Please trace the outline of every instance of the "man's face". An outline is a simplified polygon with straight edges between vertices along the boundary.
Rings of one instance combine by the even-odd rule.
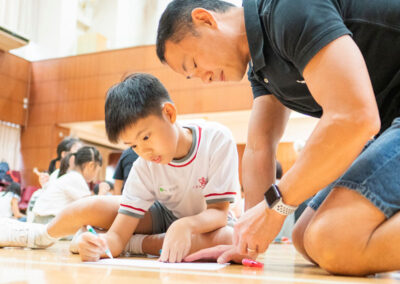
[[[236,43],[232,39],[225,36],[217,30],[209,29],[203,29],[199,31],[200,36],[194,36],[190,33],[178,43],[174,43],[171,41],[166,41],[165,52],[166,63],[176,72],[181,74],[188,78],[198,77],[205,83],[210,83],[214,81],[238,81],[242,79],[246,71],[248,61],[240,57],[240,54],[236,48]]]

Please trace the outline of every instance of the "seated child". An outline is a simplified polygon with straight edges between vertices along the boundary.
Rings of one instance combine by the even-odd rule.
[[[13,182],[9,185],[8,185],[4,191],[0,192],[0,217],[9,217],[7,218],[13,217],[17,219],[24,220],[25,216],[25,215],[20,212],[18,205],[19,202],[21,197],[21,191],[20,186],[17,182]]]
[[[47,223],[52,219],[64,208],[70,203],[78,199],[91,195],[88,183],[94,180],[97,176],[98,171],[102,164],[102,159],[98,150],[94,147],[88,146],[84,146],[75,153],[71,153],[64,157],[62,160],[59,173],[60,177],[54,180],[49,182],[46,188],[37,199],[33,208],[34,218],[33,223]],[[70,160],[72,165],[70,166]]]
[[[115,257],[124,250],[133,254],[142,253],[157,255],[162,247],[161,261],[181,262],[188,253],[216,245],[232,243],[232,228],[226,226],[229,206],[240,187],[238,176],[238,157],[236,144],[229,130],[220,124],[209,122],[188,123],[181,125],[176,121],[177,113],[167,91],[156,78],[148,74],[134,74],[110,89],[108,93],[105,108],[106,129],[109,139],[114,142],[120,139],[135,150],[139,157],[134,164],[125,185],[122,199],[118,196],[95,196],[74,202],[59,214],[46,228],[28,228],[28,242],[19,241],[22,237],[16,233],[0,234],[0,246],[25,246],[44,247],[50,245],[58,238],[74,231],[87,224],[110,230],[102,237],[97,237],[89,233],[84,233],[76,239],[82,260],[96,260],[105,256],[106,243]],[[24,225],[18,224],[6,224],[0,221],[3,230],[15,232]]]

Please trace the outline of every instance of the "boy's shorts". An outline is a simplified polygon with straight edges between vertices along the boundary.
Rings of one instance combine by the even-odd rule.
[[[155,201],[149,210],[151,214],[152,218],[152,230],[153,230],[152,234],[156,234],[165,233],[168,229],[171,224],[179,218],[175,217],[172,212],[159,202]],[[231,214],[228,214],[228,226],[233,226],[236,220],[234,218]]]
[[[400,117],[394,119],[391,127],[384,131],[377,139],[369,141],[364,148],[362,152],[342,176],[317,194],[307,205],[316,211],[334,187],[345,187],[356,191],[365,197],[389,218],[400,210]]]

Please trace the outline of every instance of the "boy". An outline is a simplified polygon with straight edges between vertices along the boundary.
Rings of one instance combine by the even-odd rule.
[[[127,181],[117,216],[108,232],[102,237],[97,237],[89,233],[83,233],[78,240],[79,251],[83,261],[94,261],[106,256],[104,252],[107,244],[114,256],[119,255],[124,249],[133,253],[147,253],[157,255],[162,247],[160,261],[179,262],[190,252],[217,244],[230,244],[232,240],[232,230],[226,227],[229,203],[233,201],[235,195],[239,188],[238,175],[238,165],[236,145],[229,131],[219,124],[206,122],[192,123],[182,126],[176,122],[176,110],[166,90],[156,78],[148,74],[134,74],[110,89],[107,96],[105,111],[106,128],[109,139],[114,142],[120,138],[124,143],[131,146],[140,157],[135,161]],[[73,211],[70,207],[69,213],[59,217],[58,230],[54,230],[54,225],[47,230],[47,234],[53,237],[61,235],[61,223],[68,225],[67,219],[82,225],[89,224],[105,228],[96,220],[75,220]],[[138,232],[152,235],[131,235]],[[111,214],[101,214],[109,220]],[[107,212],[115,210],[104,208]],[[145,214],[150,208],[151,214]]]

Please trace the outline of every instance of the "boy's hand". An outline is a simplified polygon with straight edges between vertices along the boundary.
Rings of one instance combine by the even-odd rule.
[[[219,245],[214,247],[203,249],[192,254],[184,258],[184,262],[192,262],[200,260],[207,261],[216,261],[219,263],[226,263],[232,261],[232,262],[240,264],[244,258],[253,259],[254,261],[257,257],[257,253],[240,254],[236,247],[232,245]]]
[[[181,220],[177,220],[170,226],[166,233],[163,244],[162,251],[159,261],[166,262],[170,262],[172,263],[177,262],[181,262],[188,254],[190,250],[191,244],[191,237],[192,233],[190,229],[186,228],[188,227],[184,225],[184,222],[178,222]]]
[[[78,244],[78,250],[82,261],[98,261],[103,254],[104,254],[107,247],[106,242],[106,240],[101,236],[97,236],[89,232],[86,232],[82,234]]]

